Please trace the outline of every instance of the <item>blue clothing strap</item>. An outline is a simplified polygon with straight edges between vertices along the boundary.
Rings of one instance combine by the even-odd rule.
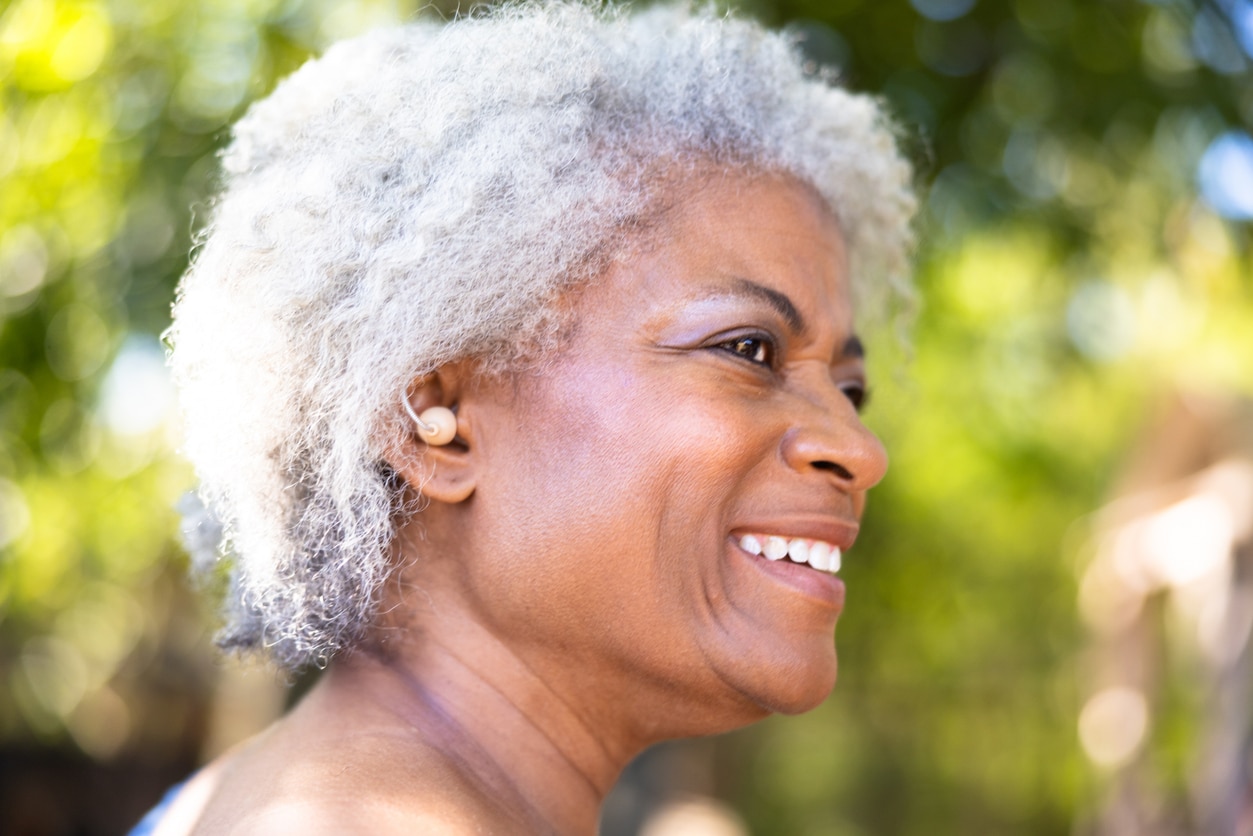
[[[175,798],[185,785],[185,782],[176,785],[167,791],[158,804],[149,811],[144,817],[130,832],[127,836],[151,836],[162,818]]]

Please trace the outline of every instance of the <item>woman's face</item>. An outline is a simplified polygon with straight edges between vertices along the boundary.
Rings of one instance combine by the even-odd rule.
[[[839,577],[804,564],[754,554],[751,539],[818,542],[848,550],[856,536],[867,490],[882,478],[887,464],[882,445],[862,424],[857,411],[866,385],[861,346],[854,334],[843,238],[835,221],[810,190],[780,177],[729,176],[687,185],[649,246],[613,265],[599,281],[568,298],[575,324],[557,356],[538,371],[465,392],[461,411],[475,465],[475,493],[457,508],[459,593],[489,628],[516,648],[534,669],[578,688],[637,706],[691,705],[707,713],[711,727],[754,719],[767,711],[793,712],[813,707],[827,695],[837,675],[833,633],[846,594]],[[654,717],[660,737],[668,717]]]

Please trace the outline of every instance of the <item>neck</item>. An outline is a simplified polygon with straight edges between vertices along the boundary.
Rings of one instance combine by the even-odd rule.
[[[342,692],[353,701],[368,701],[397,729],[416,733],[423,744],[438,751],[456,769],[519,820],[534,822],[536,832],[584,834],[595,833],[601,804],[623,768],[647,743],[611,734],[613,726],[578,709],[583,705],[543,676],[516,653],[469,618],[456,618],[444,611],[433,629],[408,629],[405,640],[389,652],[360,652],[336,665],[320,688]]]

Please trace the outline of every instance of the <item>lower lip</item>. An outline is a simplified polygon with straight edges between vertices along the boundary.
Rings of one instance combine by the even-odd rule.
[[[742,548],[732,539],[732,547],[742,556],[753,563],[757,568],[774,580],[793,589],[818,602],[838,611],[843,609],[846,591],[843,581],[837,576],[785,559],[771,560],[762,555],[753,555]]]

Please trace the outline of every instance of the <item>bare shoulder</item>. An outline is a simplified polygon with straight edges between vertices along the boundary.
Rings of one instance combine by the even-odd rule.
[[[341,804],[291,800],[275,802],[242,817],[229,831],[234,836],[243,836],[296,833],[312,836],[336,836],[340,834],[411,834],[415,833],[444,834],[448,836],[473,836],[521,831],[504,829],[504,823],[469,814],[463,808],[424,804],[388,805],[371,800],[358,802],[352,810]]]
[[[312,741],[295,747],[273,739],[207,769],[209,786],[190,784],[187,791],[198,790],[204,798],[190,827],[176,832],[203,836],[288,833],[315,834],[447,834],[451,835],[527,833],[531,829],[509,818],[493,796],[432,749],[394,735],[365,733],[332,741]]]

